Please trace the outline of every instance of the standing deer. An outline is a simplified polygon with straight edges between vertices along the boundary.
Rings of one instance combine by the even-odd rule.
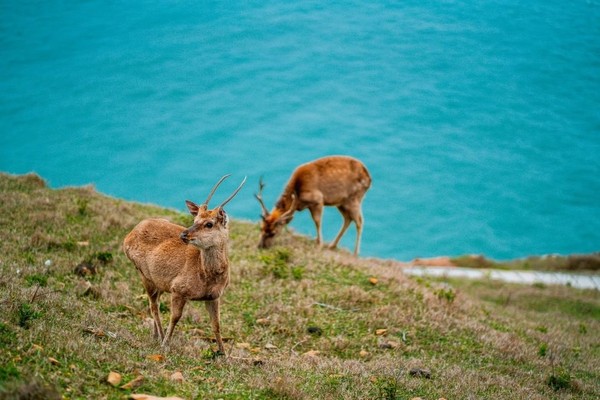
[[[361,203],[364,196],[371,184],[371,177],[365,166],[359,161],[353,158],[345,156],[329,156],[312,161],[297,167],[294,171],[272,211],[268,211],[262,198],[262,190],[264,186],[261,178],[259,185],[259,193],[255,195],[262,209],[262,217],[261,236],[258,248],[267,248],[272,246],[275,236],[280,232],[282,228],[292,220],[294,212],[308,208],[316,227],[317,235],[316,241],[318,245],[322,245],[321,221],[323,206],[336,206],[342,215],[344,220],[341,228],[335,239],[329,247],[335,248],[351,222],[355,223],[357,231],[354,251],[354,255],[358,255],[360,244],[363,222]]]
[[[173,333],[175,326],[181,317],[185,305],[188,300],[204,301],[209,315],[219,351],[224,352],[220,329],[219,299],[229,282],[228,239],[228,217],[223,207],[239,192],[245,182],[245,178],[237,189],[216,208],[209,210],[208,204],[217,188],[229,175],[225,175],[215,184],[204,203],[200,205],[186,200],[187,207],[194,218],[193,225],[188,228],[174,224],[164,219],[144,219],[125,237],[123,247],[125,253],[139,271],[143,285],[148,295],[150,312],[153,318],[153,329],[154,337],[159,339],[163,348],[167,346]],[[163,292],[171,293],[171,313],[169,325],[165,335],[162,327],[159,311],[159,298]]]

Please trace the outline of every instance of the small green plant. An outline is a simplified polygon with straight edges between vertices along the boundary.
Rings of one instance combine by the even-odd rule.
[[[112,262],[113,258],[113,256],[111,252],[107,251],[102,251],[94,254],[93,257],[94,258],[101,262],[105,264]]]
[[[30,322],[40,317],[41,313],[34,310],[29,303],[22,303],[18,310],[18,317],[19,323],[18,321],[19,326],[26,329],[30,327]]]
[[[88,211],[88,208],[89,200],[84,198],[78,198],[77,201],[78,212],[79,216],[83,216],[87,215]]]
[[[375,380],[374,383],[376,391],[375,398],[379,399],[388,400],[395,400],[399,398],[399,385],[397,380],[393,377],[389,376],[380,377]]]
[[[542,333],[547,333],[548,331],[547,327],[542,325],[535,327],[536,330]]]
[[[538,350],[538,354],[542,357],[544,357],[547,355],[548,351],[548,345],[545,343],[541,343]]]
[[[434,294],[441,300],[445,300],[449,303],[451,303],[455,300],[456,296],[456,293],[454,289],[450,287],[441,287],[443,288],[435,289]]]
[[[291,268],[291,272],[292,276],[295,280],[300,280],[303,278],[305,270],[304,266],[295,266]]]
[[[12,378],[18,378],[20,375],[18,370],[14,364],[10,363],[9,364],[0,366],[0,383],[8,380]]]
[[[273,251],[266,254],[261,255],[260,258],[263,263],[265,270],[267,274],[272,274],[275,278],[280,279],[285,279],[294,274],[289,265],[292,254],[289,249],[283,248],[278,248]],[[296,272],[296,274],[301,273],[302,272]]]
[[[581,323],[579,326],[579,333],[582,334],[586,334],[587,332],[587,328],[585,324]]]
[[[8,326],[0,322],[0,344],[6,344],[10,343],[13,338],[13,334]]]
[[[242,317],[244,321],[247,325],[251,327],[255,325],[256,320],[252,313],[246,311],[242,313]]]
[[[572,379],[569,373],[565,371],[560,372],[551,374],[546,380],[546,384],[554,390],[557,391],[566,389],[570,389],[572,386]]]
[[[38,286],[43,287],[47,286],[47,281],[48,279],[46,275],[37,274],[33,274],[26,277],[25,280],[28,286],[40,285]]]

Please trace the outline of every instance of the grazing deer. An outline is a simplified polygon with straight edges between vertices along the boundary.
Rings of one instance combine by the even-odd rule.
[[[318,245],[322,245],[321,221],[323,206],[336,206],[342,215],[344,220],[341,228],[335,239],[329,247],[335,248],[351,222],[355,223],[357,231],[354,254],[358,256],[360,244],[363,222],[361,203],[364,196],[371,184],[371,177],[365,166],[359,161],[353,158],[345,156],[331,156],[318,159],[302,165],[295,169],[272,211],[268,211],[262,198],[262,190],[264,186],[261,178],[259,185],[259,193],[255,195],[262,209],[262,222],[259,248],[267,248],[272,246],[275,236],[280,232],[282,228],[292,220],[294,212],[308,208],[316,226],[317,236],[316,240]]]
[[[140,274],[143,285],[148,295],[150,312],[154,320],[153,325],[154,336],[166,347],[181,316],[185,305],[188,300],[204,301],[209,314],[219,351],[224,352],[220,329],[219,299],[229,282],[228,239],[228,217],[223,207],[239,192],[245,182],[245,178],[237,189],[223,202],[212,210],[208,210],[208,204],[217,188],[229,175],[225,175],[215,184],[204,203],[200,205],[186,200],[187,207],[194,218],[193,226],[186,228],[163,219],[144,219],[125,237],[123,246],[125,254],[133,262]],[[171,313],[169,325],[165,335],[162,327],[159,311],[159,298],[163,292],[171,292]]]

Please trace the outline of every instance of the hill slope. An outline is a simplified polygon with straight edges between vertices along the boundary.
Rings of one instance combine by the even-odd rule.
[[[222,331],[226,339],[227,357],[213,358],[210,326],[205,308],[195,302],[187,305],[168,351],[164,351],[151,337],[146,299],[137,272],[121,251],[121,240],[140,219],[158,215],[187,226],[192,218],[176,211],[109,198],[88,187],[50,190],[38,175],[12,176],[0,173],[0,398],[95,398],[120,399],[132,393],[212,399],[285,399],[445,398],[495,398],[499,399],[596,398],[600,397],[600,296],[597,292],[555,287],[524,287],[488,282],[441,282],[404,277],[394,262],[352,258],[346,251],[317,251],[310,240],[286,232],[276,249],[257,251],[258,226],[247,222],[231,221],[231,283],[222,300]],[[110,371],[121,374],[122,383],[114,387],[105,381]],[[141,376],[133,388],[119,387]],[[161,307],[167,313],[169,301],[165,294]]]

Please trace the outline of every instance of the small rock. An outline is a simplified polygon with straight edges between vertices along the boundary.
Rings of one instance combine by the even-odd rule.
[[[307,332],[313,335],[320,336],[322,335],[323,331],[320,327],[314,326],[310,326],[307,328]]]
[[[53,262],[51,261],[53,260],[47,259],[44,264],[47,268],[48,267],[52,266]]]
[[[74,273],[80,276],[84,277],[94,275],[96,274],[96,269],[94,265],[86,261],[84,261],[76,266],[74,270]]]
[[[370,353],[364,349],[360,351],[359,354],[360,357],[364,358],[368,357]]]
[[[174,382],[180,383],[184,382],[184,378],[183,374],[179,371],[177,371],[170,375],[170,380]]]
[[[121,383],[122,377],[119,373],[111,371],[111,373],[110,371],[106,380],[108,383],[115,387],[119,385]]]
[[[409,374],[414,377],[422,377],[427,379],[431,379],[431,372],[427,370],[416,368],[414,368],[409,371]]]
[[[255,358],[254,358],[252,362],[254,366],[259,366],[264,365],[264,361],[261,359],[257,357]]]
[[[86,281],[81,281],[77,283],[77,288],[76,286],[77,293],[81,296],[90,296],[93,298],[98,298],[100,297],[100,293],[98,289],[93,286],[90,281],[84,280]]]

